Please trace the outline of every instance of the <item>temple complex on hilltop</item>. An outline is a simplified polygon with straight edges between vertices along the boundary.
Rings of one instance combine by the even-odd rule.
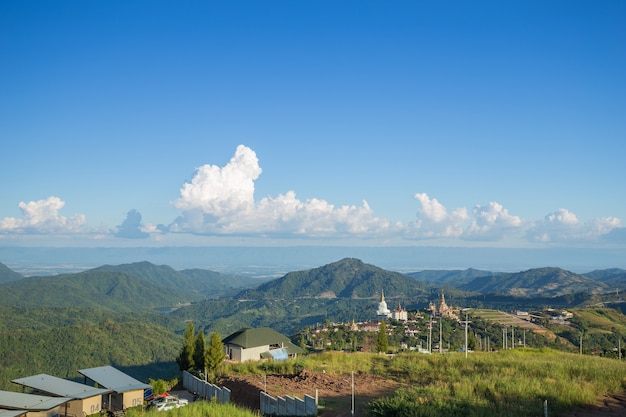
[[[431,301],[428,308],[432,315],[445,318],[455,319],[459,319],[459,313],[460,309],[457,307],[452,307],[448,306],[445,300],[444,292],[442,289],[441,296],[439,306],[436,306],[434,302]]]
[[[385,301],[384,294],[384,290],[382,290],[382,295],[381,300],[379,303],[377,313],[378,318],[390,318],[392,315],[391,311],[388,309],[387,304]]]

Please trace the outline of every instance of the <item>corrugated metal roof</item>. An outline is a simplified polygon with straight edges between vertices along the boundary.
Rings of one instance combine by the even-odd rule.
[[[111,389],[98,388],[53,376],[44,374],[16,379],[11,382],[57,396],[66,397],[74,399],[82,399],[110,393]]]
[[[151,387],[150,385],[141,382],[111,366],[103,366],[94,368],[79,370],[78,372],[100,385],[119,393],[134,390],[146,389]]]
[[[16,417],[25,416],[27,412],[26,410],[4,410],[0,409],[0,417]]]
[[[41,411],[50,410],[71,400],[70,398],[60,397],[52,397],[7,391],[0,391],[0,408],[14,410]]]

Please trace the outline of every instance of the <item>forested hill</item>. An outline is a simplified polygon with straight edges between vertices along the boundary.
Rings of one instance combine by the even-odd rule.
[[[408,273],[407,275],[424,282],[438,285],[457,286],[468,283],[477,278],[496,275],[494,272],[480,270],[472,268],[469,268],[464,270],[425,270],[417,272]]]
[[[0,284],[13,281],[18,280],[23,277],[22,276],[22,275],[12,270],[2,263],[0,263]]]
[[[244,290],[237,297],[241,299],[267,299],[320,298],[332,298],[336,297],[345,298],[368,298],[379,297],[383,290],[387,296],[411,296],[422,295],[430,291],[427,285],[401,273],[388,271],[353,258],[346,258],[339,261],[309,270],[291,272],[278,279],[265,283],[252,290]]]
[[[166,291],[159,287],[153,287],[140,279],[122,272],[100,271],[91,271],[49,277],[29,277],[3,284],[0,293],[0,306],[39,307],[43,306],[56,307],[88,307],[109,309],[115,311],[137,311],[189,302],[189,293],[171,288]]]
[[[166,265],[156,265],[146,261],[119,265],[103,265],[91,271],[109,271],[122,272],[141,279],[145,281],[147,285],[163,288],[181,290],[197,294],[196,299],[207,298],[213,298],[219,296],[232,295],[241,289],[258,285],[259,281],[252,278],[229,274],[224,274],[210,270],[198,269],[190,269],[178,271]]]
[[[584,292],[589,293],[600,293],[609,289],[606,284],[583,275],[578,274],[558,268],[548,267],[544,268],[538,268],[516,273],[505,273],[492,276],[481,277],[459,287],[464,290],[484,293],[495,293],[523,297],[553,297]]]

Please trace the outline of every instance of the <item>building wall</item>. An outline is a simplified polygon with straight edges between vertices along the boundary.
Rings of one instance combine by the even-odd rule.
[[[266,352],[270,350],[270,346],[268,345],[261,346],[244,349],[239,346],[231,345],[226,345],[225,349],[227,357],[234,361],[243,362],[253,360],[251,361],[256,361],[261,359],[260,357],[261,353]]]
[[[123,393],[123,409],[139,406],[143,406],[143,402],[144,400],[143,396],[144,390],[136,390],[130,391]]]
[[[102,398],[101,394],[96,396],[87,398],[80,400],[70,401],[68,404],[68,414],[79,416],[83,416],[98,413],[102,410]]]
[[[30,411],[27,413],[27,417],[58,417],[61,415],[62,409],[61,411],[61,406],[59,406],[52,409],[44,411]]]
[[[242,354],[242,358],[241,362],[243,362],[251,360],[253,361],[257,361],[261,359],[260,354],[261,356],[261,353],[269,351],[270,348],[269,345],[263,345],[265,346],[251,347],[253,348],[243,349]]]

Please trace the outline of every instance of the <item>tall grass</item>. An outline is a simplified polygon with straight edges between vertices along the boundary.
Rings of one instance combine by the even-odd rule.
[[[462,354],[414,356],[400,355],[389,361],[388,368],[398,379],[406,383],[406,387],[399,390],[390,397],[376,400],[371,404],[374,416],[482,416],[517,417],[541,415],[543,411],[543,401],[548,400],[549,411],[557,413],[569,407],[594,405],[600,396],[626,390],[626,363],[608,359],[543,350],[520,350],[497,353],[473,353],[467,358]]]
[[[167,411],[158,411],[149,409],[145,410],[135,408],[126,410],[125,415],[128,417],[259,417],[260,414],[232,404],[219,404],[214,402],[198,401],[185,406]]]
[[[473,352],[466,358],[464,353],[432,354],[404,353],[391,356],[373,354],[329,352],[311,355],[286,362],[250,363],[231,365],[226,369],[228,373],[261,374],[265,373],[294,374],[304,369],[331,374],[368,373],[394,379],[404,386],[388,397],[377,399],[370,404],[373,416],[426,417],[444,416],[449,417],[526,417],[543,415],[544,400],[548,402],[549,415],[554,416],[567,408],[594,405],[602,395],[626,391],[626,362],[612,359],[568,353],[546,349],[516,349],[502,352]]]

